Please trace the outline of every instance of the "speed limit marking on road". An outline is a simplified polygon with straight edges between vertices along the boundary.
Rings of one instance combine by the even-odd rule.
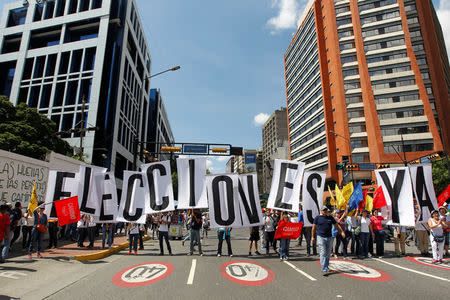
[[[224,277],[233,282],[236,283],[249,286],[260,286],[268,284],[272,282],[275,277],[273,271],[268,268],[264,265],[253,262],[247,261],[234,261],[223,264],[221,267],[221,272]]]
[[[417,263],[431,267],[447,270],[450,270],[450,260],[446,259],[444,259],[442,263],[434,264],[432,263],[433,259],[432,258],[424,257],[405,257],[406,259],[414,262]]]
[[[369,281],[388,281],[393,280],[391,276],[384,272],[367,266],[362,264],[345,260],[330,260],[329,269],[341,275],[352,278],[357,279]]]
[[[151,284],[161,280],[167,277],[171,274],[174,269],[173,265],[165,262],[152,262],[150,263],[145,263],[129,267],[123,270],[118,273],[112,278],[112,282],[116,285],[120,287],[137,287]]]

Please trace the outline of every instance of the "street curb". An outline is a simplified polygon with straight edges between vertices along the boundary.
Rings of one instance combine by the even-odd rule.
[[[110,249],[100,251],[100,252],[82,255],[79,255],[75,256],[75,260],[82,261],[88,261],[102,259],[129,247],[129,242],[125,242],[119,245],[115,246],[114,246]],[[150,239],[150,236],[144,236],[142,240],[146,241]]]

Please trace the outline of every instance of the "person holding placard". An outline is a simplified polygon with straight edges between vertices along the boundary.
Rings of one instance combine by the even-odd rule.
[[[190,251],[188,255],[193,255],[195,241],[197,241],[198,245],[199,251],[200,256],[203,256],[200,234],[200,230],[202,227],[203,222],[202,220],[202,216],[201,212],[197,209],[196,209],[192,211],[191,215],[190,236]]]
[[[433,259],[432,263],[439,263],[437,262],[444,263],[443,256],[444,244],[445,240],[444,235],[444,230],[447,226],[444,220],[440,218],[439,212],[434,209],[431,213],[431,217],[428,221],[428,225],[430,229],[430,242],[432,246]]]
[[[159,226],[158,236],[160,249],[160,253],[159,255],[163,256],[164,254],[163,243],[163,239],[164,239],[170,256],[171,254],[172,256],[172,252],[169,240],[168,232],[170,224],[171,224],[171,218],[168,214],[168,212],[163,212],[160,216],[158,220]]]
[[[231,258],[233,255],[231,245],[231,228],[223,227],[219,227],[217,232],[218,238],[218,248],[217,255],[219,258],[222,254],[222,248],[223,240],[226,240],[228,249],[228,254]]]
[[[328,267],[332,245],[332,226],[339,231],[344,238],[345,234],[342,229],[333,216],[331,216],[331,213],[327,206],[323,206],[321,210],[321,215],[315,217],[313,224],[312,231],[312,236],[311,240],[314,244],[315,240],[315,235],[317,232],[317,237],[319,249],[320,260],[322,275],[326,277],[329,273]]]
[[[369,258],[369,244],[370,236],[371,234],[374,239],[375,235],[373,231],[373,227],[371,221],[368,210],[364,209],[362,212],[362,216],[359,216],[359,211],[356,216],[356,217],[358,221],[360,234],[360,240],[359,238],[360,245],[359,250],[360,248],[359,258],[361,259],[365,258]]]
[[[135,255],[139,254],[137,253],[139,234],[139,224],[135,223],[131,223],[129,227],[129,250],[128,255],[130,255],[133,248],[134,245],[134,253]]]
[[[261,255],[261,254],[258,250],[258,241],[260,240],[259,227],[260,226],[253,226],[251,227],[250,228],[249,247],[249,256],[253,255],[252,254],[251,250],[252,248],[252,244],[254,244],[255,252],[256,255]]]
[[[264,218],[264,229],[265,239],[266,255],[269,255],[269,244],[272,244],[275,253],[277,253],[276,248],[276,244],[274,240],[276,226],[275,225],[275,220],[271,214],[270,210],[266,208],[265,214],[266,212],[266,216]]]
[[[36,245],[37,257],[42,259],[41,251],[43,235],[47,230],[47,226],[48,222],[47,215],[44,213],[45,207],[41,202],[38,207],[34,211],[34,226],[31,235],[31,240],[28,253],[28,258],[31,259],[33,250]]]
[[[285,239],[281,238],[280,241],[280,259],[281,261],[286,260],[288,260],[290,243],[290,239]],[[288,222],[289,222],[289,216],[287,212],[283,212],[280,219],[279,224],[279,226],[283,226],[283,223]]]
[[[373,211],[373,215],[370,220],[372,225],[373,231],[375,235],[376,251],[376,255],[381,259],[384,255],[384,246],[386,235],[386,233],[383,228],[382,221],[384,221],[389,218],[386,218],[380,215],[380,210],[378,209],[374,209]]]

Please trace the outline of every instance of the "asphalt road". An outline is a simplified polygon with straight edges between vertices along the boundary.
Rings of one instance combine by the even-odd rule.
[[[292,242],[289,262],[281,262],[277,256],[248,256],[248,230],[241,229],[232,231],[233,257],[224,256],[216,257],[217,240],[211,230],[209,239],[203,241],[204,255],[186,256],[189,249],[188,243],[183,248],[180,241],[171,241],[174,256],[158,256],[159,250],[158,245],[153,241],[146,242],[144,251],[140,251],[138,256],[128,255],[126,250],[105,259],[88,263],[69,260],[56,261],[52,259],[34,260],[30,261],[23,257],[16,258],[0,266],[0,299],[12,297],[24,299],[135,299],[163,297],[167,299],[189,299],[209,297],[215,299],[296,299],[306,297],[310,299],[426,299],[443,299],[448,297],[448,288],[450,281],[450,260],[438,268],[428,265],[426,260],[416,261],[403,257],[397,258],[389,257],[394,244],[386,244],[388,257],[380,259],[333,261],[332,266],[339,271],[326,277],[321,275],[317,257],[306,257],[304,247],[297,246],[296,242]],[[416,248],[409,247],[407,252],[416,253]],[[226,254],[226,246],[224,242],[224,254]]]

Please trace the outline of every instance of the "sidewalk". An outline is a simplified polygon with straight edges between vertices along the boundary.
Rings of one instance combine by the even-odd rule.
[[[77,242],[65,241],[67,240],[58,241],[59,246],[57,248],[47,249],[48,244],[48,240],[44,240],[42,244],[43,251],[41,253],[43,257],[51,259],[74,259],[82,261],[100,259],[122,250],[129,246],[127,235],[116,235],[114,238],[114,242],[110,250],[109,248],[102,249],[102,241],[101,235],[95,239],[94,247],[90,248],[84,247],[82,248],[77,246]],[[19,243],[13,245],[13,250],[10,252],[9,259],[14,258],[25,257],[28,253],[28,249],[19,249]],[[144,241],[149,239],[150,237],[144,235]],[[85,240],[84,245],[86,246],[90,243]],[[33,252],[33,258],[36,258],[36,252]]]

